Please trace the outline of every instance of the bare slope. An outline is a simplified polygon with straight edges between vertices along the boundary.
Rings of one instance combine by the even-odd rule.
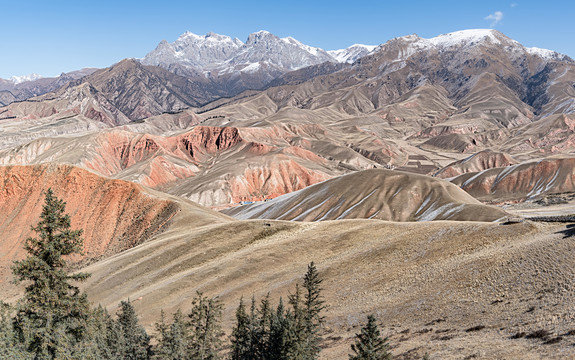
[[[269,219],[311,221],[364,218],[397,221],[464,220],[483,221],[495,221],[506,216],[505,212],[497,208],[483,205],[463,191],[449,182],[425,176],[390,170],[377,169],[358,172],[335,178],[277,198],[272,200],[228,209],[222,212],[240,219]]]
[[[93,275],[85,286],[92,301],[108,307],[113,313],[120,300],[131,298],[145,326],[151,329],[162,308],[169,313],[181,307],[184,312],[190,310],[192,298],[198,290],[210,296],[218,295],[225,304],[224,319],[225,329],[229,333],[240,296],[249,297],[253,294],[259,299],[269,291],[274,303],[294,289],[310,261],[315,261],[324,279],[324,294],[328,305],[324,359],[346,359],[352,337],[368,313],[375,313],[382,322],[383,334],[391,337],[394,355],[410,352],[414,358],[421,358],[425,352],[442,359],[460,359],[467,356],[514,359],[562,358],[574,356],[571,335],[553,345],[541,345],[542,340],[510,339],[517,332],[529,333],[541,329],[549,330],[552,337],[572,330],[571,305],[575,299],[575,283],[570,270],[575,264],[571,253],[575,248],[572,238],[563,239],[564,225],[538,225],[527,223],[510,225],[470,222],[391,223],[377,220],[344,220],[309,223],[266,221],[243,221],[204,227],[190,232],[183,223],[177,222],[154,240],[85,268]],[[485,326],[476,331],[465,331],[475,326]]]
[[[520,201],[528,199],[535,199],[545,195],[575,192],[575,157],[561,157],[523,163],[507,167],[490,169],[479,172],[463,174],[450,181],[457,185],[476,198],[483,201],[500,202],[510,200]]]
[[[464,159],[452,163],[432,175],[441,178],[448,178],[460,175],[464,173],[473,172],[477,172],[496,167],[503,167],[516,164],[519,162],[509,155],[504,153],[495,152],[488,149],[474,154]]]

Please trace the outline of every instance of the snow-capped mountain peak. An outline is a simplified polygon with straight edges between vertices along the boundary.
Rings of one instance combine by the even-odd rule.
[[[146,55],[141,61],[145,65],[158,65],[167,68],[176,64],[192,67],[197,70],[223,63],[237,52],[240,47],[244,45],[239,39],[232,39],[231,37],[210,32],[203,36],[187,31],[172,43],[163,40],[154,50]]]
[[[561,54],[559,53],[551,50],[534,47],[529,47],[531,48],[526,48],[526,49],[529,54],[538,56],[546,60],[565,60],[566,56],[567,55]]]
[[[337,62],[344,63],[352,63],[356,60],[369,54],[375,50],[379,46],[358,44],[354,44],[344,49],[335,50],[331,50],[327,53],[332,56]]]
[[[355,44],[346,49],[336,50],[328,52],[320,48],[307,45],[290,36],[281,38],[265,30],[260,30],[249,35],[245,43],[235,38],[210,32],[203,36],[187,31],[171,44],[165,40],[159,43],[156,49],[146,55],[141,61],[144,65],[155,65],[170,69],[174,68],[180,71],[187,68],[191,73],[218,74],[226,74],[245,69],[249,64],[262,63],[268,64],[263,69],[275,69],[272,71],[281,73],[325,62],[344,62],[351,63],[373,51],[377,46]],[[260,67],[254,66],[247,68],[251,71]]]
[[[34,73],[30,74],[21,76],[11,76],[9,80],[16,85],[25,82],[37,80],[43,78],[41,75]]]
[[[178,40],[183,40],[187,38],[196,39],[194,40],[198,40],[203,37],[201,36],[196,34],[189,31],[187,31],[179,37]]]
[[[396,60],[402,61],[408,58],[417,52],[433,50],[479,53],[482,47],[487,47],[494,46],[504,51],[513,58],[517,58],[526,55],[532,55],[537,56],[546,61],[555,60],[561,60],[566,58],[566,56],[550,50],[535,48],[527,48],[518,42],[493,29],[470,29],[440,35],[428,39],[422,38],[414,34],[393,39],[382,45],[377,51],[389,52],[393,50],[397,55]]]
[[[264,30],[260,30],[260,31],[250,34],[245,44],[248,46],[258,44],[259,42],[266,41],[275,41],[279,40],[279,38],[273,34],[269,32]]]
[[[491,29],[471,29],[469,30],[464,30],[440,35],[427,40],[432,44],[439,47],[450,47],[464,45],[474,44],[485,41],[489,41],[493,44],[500,44],[504,41],[513,41],[498,31]]]

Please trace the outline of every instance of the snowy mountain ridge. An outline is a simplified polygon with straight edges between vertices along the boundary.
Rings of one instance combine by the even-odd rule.
[[[510,38],[498,31],[493,29],[468,29],[440,35],[428,39],[422,38],[415,34],[399,37],[391,40],[387,43],[382,45],[378,48],[384,50],[386,44],[393,42],[401,42],[409,45],[399,52],[397,60],[405,60],[416,52],[432,50],[448,51],[459,50],[472,51],[480,46],[497,46],[505,49],[511,53],[514,53],[519,56],[526,54],[537,56],[545,60],[567,60],[567,56],[551,50],[536,48],[537,47],[527,48],[517,41]]]
[[[252,72],[259,67],[255,63],[265,63],[266,68],[273,68],[280,72],[296,70],[307,66],[316,65],[327,61],[334,62],[352,62],[372,51],[377,46],[372,46],[356,44],[346,49],[327,51],[317,47],[306,45],[292,37],[280,38],[264,29],[249,35],[245,43],[238,39],[224,35],[209,33],[203,36],[188,32],[184,33],[172,44],[164,40],[141,60],[142,64],[160,66],[169,69],[175,65],[193,68],[196,71],[205,73],[209,72],[218,74],[234,72],[236,66],[241,65],[242,69],[248,67]]]

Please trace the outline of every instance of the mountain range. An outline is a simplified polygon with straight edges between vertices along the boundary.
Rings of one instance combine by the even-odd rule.
[[[345,49],[329,51],[305,45],[292,37],[280,38],[266,31],[260,31],[249,35],[245,43],[227,36],[211,33],[201,36],[187,31],[171,44],[164,40],[152,51],[138,61],[145,65],[161,67],[178,75],[194,79],[204,86],[218,87],[209,98],[198,97],[193,103],[205,103],[221,96],[233,96],[246,89],[260,89],[276,78],[290,71],[326,62],[341,63],[350,63],[374,50],[376,46],[355,44]],[[83,69],[51,78],[44,78],[37,74],[14,76],[9,79],[0,79],[0,105],[6,105],[14,101],[18,101],[37,96],[56,90],[68,82],[90,74],[98,69]]]
[[[287,60],[300,59],[318,62],[329,56],[327,52],[308,47],[290,38],[281,39],[266,32],[252,33],[246,43],[216,34],[201,36],[186,33],[172,45],[164,42],[158,48],[180,49],[165,58],[157,48],[141,61],[128,59],[67,83],[56,91],[0,108],[3,130],[0,140],[0,162],[30,164],[49,161],[63,161],[95,170],[104,175],[138,181],[210,206],[226,206],[243,201],[263,200],[357,170],[384,167],[431,175],[467,154],[489,149],[514,156],[519,162],[569,151],[574,136],[572,127],[575,96],[575,62],[567,56],[550,51],[525,47],[495,30],[466,30],[427,39],[413,35],[392,39],[351,64],[326,62],[288,71],[301,66]],[[247,91],[230,98],[220,85],[238,78],[228,77],[230,68],[243,68],[245,61],[261,64],[284,63],[283,72],[261,91]],[[204,156],[180,152],[178,130],[194,141],[186,147],[202,149]],[[181,66],[197,69],[194,78],[168,71],[178,59]],[[96,153],[122,166],[94,166]],[[122,145],[115,144],[119,136],[98,130],[123,126]],[[78,138],[75,134],[86,136],[80,146],[91,150],[70,152]],[[107,149],[128,146],[124,151],[108,154]],[[133,154],[141,161],[125,162],[126,154]],[[141,133],[147,133],[144,147],[132,147],[141,142]],[[275,57],[261,54],[268,47]],[[135,166],[144,172],[134,178]],[[225,134],[233,141],[217,140]],[[164,175],[157,177],[159,163]],[[195,60],[191,54],[205,54]],[[154,58],[158,66],[147,65]],[[55,135],[68,137],[46,139]]]

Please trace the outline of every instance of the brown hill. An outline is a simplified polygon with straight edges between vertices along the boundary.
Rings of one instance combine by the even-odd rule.
[[[562,114],[560,115],[554,115],[517,129],[513,134],[502,146],[509,151],[516,153],[536,154],[538,157],[542,154],[554,154],[571,152],[575,144],[575,117],[571,114]]]
[[[445,179],[446,178],[454,177],[469,172],[477,172],[496,167],[504,167],[516,164],[519,162],[509,155],[504,153],[495,152],[491,150],[487,149],[472,155],[462,160],[452,163],[433,174],[433,176]]]
[[[74,259],[89,261],[114,254],[138,245],[167,229],[172,222],[185,216],[190,226],[197,226],[229,221],[227,217],[192,204],[158,193],[151,193],[138,185],[124,181],[104,178],[88,171],[67,165],[50,164],[33,166],[0,166],[0,231],[3,235],[0,244],[0,287],[4,288],[11,277],[9,267],[13,261],[24,257],[23,240],[34,234],[29,227],[37,223],[42,209],[44,193],[48,188],[52,188],[56,196],[67,202],[66,211],[71,216],[72,228],[83,228],[84,248],[84,255]]]
[[[511,200],[527,200],[536,199],[546,195],[575,192],[575,158],[550,158],[533,162],[528,162],[501,168],[493,168],[478,172],[466,173],[455,178],[450,181],[459,186],[474,197],[482,201],[499,202]]]
[[[268,201],[223,210],[224,213],[239,219],[265,219],[315,221],[364,218],[397,221],[465,220],[479,221],[495,221],[503,218],[508,214],[497,208],[483,205],[460,189],[446,181],[436,179],[426,176],[406,173],[398,171],[378,169],[362,171],[338,177]]]

